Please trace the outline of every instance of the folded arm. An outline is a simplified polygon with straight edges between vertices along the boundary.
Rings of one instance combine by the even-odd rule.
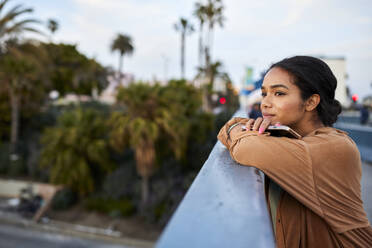
[[[303,140],[280,137],[273,137],[266,133],[260,134],[256,131],[243,130],[237,126],[230,130],[230,134],[226,133],[230,126],[235,123],[239,123],[244,124],[248,119],[233,119],[226,124],[220,131],[217,138],[225,145],[230,152],[232,158],[237,162],[243,165],[256,167],[262,171],[295,198],[321,216],[323,216],[315,188],[312,167],[312,163],[307,144]]]

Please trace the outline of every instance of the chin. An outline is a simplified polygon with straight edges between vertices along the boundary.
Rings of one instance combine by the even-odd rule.
[[[270,117],[266,119],[270,120],[270,124],[273,125],[274,125],[279,122],[282,126],[283,124],[280,122],[281,121],[275,118],[270,118]]]

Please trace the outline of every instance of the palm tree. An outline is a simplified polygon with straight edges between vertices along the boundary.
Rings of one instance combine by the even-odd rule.
[[[110,160],[107,140],[106,135],[107,131],[105,117],[99,112],[92,109],[84,109],[79,108],[63,113],[58,119],[56,127],[47,128],[43,134],[41,140],[43,147],[41,154],[40,167],[50,169],[50,182],[56,184],[62,184],[71,188],[82,196],[94,191],[96,182],[102,179],[103,174],[111,170],[113,165]]]
[[[210,64],[209,68],[199,67],[198,68],[198,72],[197,77],[208,76],[210,76],[209,81],[211,85],[212,89],[213,88],[213,84],[216,77],[218,77],[225,78],[226,74],[227,73],[222,72],[223,65],[222,62],[218,61],[217,61],[214,63]]]
[[[199,92],[192,86],[187,84],[185,80],[181,80],[182,82],[171,82],[166,86],[162,86],[156,85],[152,86],[142,83],[131,84],[126,88],[120,88],[117,97],[118,102],[123,104],[123,111],[114,113],[109,122],[111,127],[110,138],[110,143],[118,152],[122,152],[125,146],[129,146],[134,150],[137,170],[142,179],[142,208],[148,203],[149,195],[149,180],[156,170],[156,151],[155,146],[156,142],[165,137],[167,141],[167,145],[172,151],[177,159],[183,158],[187,147],[187,140],[190,130],[191,123],[190,121],[198,111],[201,101]]]
[[[216,63],[209,64],[209,66],[205,67],[198,67],[198,73],[196,77],[206,78],[208,83],[207,84],[203,86],[203,109],[207,112],[211,112],[212,110],[212,101],[211,96],[213,92],[215,78],[218,77],[226,81],[230,81],[228,74],[222,71],[223,66],[222,62],[218,61],[214,62]]]
[[[206,20],[205,13],[205,6],[200,3],[195,3],[194,16],[198,19],[199,23],[199,43],[198,52],[199,66],[201,67],[203,63],[203,30],[204,24]]]
[[[18,136],[20,93],[20,88],[23,88],[24,84],[30,82],[30,79],[34,76],[38,74],[38,70],[34,70],[30,68],[38,68],[38,61],[35,60],[33,56],[33,52],[28,53],[35,48],[29,45],[17,47],[16,46],[8,47],[6,43],[4,43],[4,39],[10,37],[16,40],[11,36],[27,31],[39,33],[41,32],[29,25],[31,24],[40,23],[35,19],[26,19],[18,20],[19,17],[29,13],[33,12],[33,8],[25,8],[20,4],[13,7],[3,14],[9,0],[0,0],[0,42],[2,50],[2,54],[0,62],[2,64],[1,69],[1,73],[2,75],[0,80],[3,87],[7,89],[11,103],[11,126],[11,153],[15,153]],[[22,53],[25,47],[28,52],[27,54],[23,55]],[[12,43],[14,44],[14,42],[8,42],[8,45]]]
[[[209,61],[211,61],[212,55],[211,57],[213,42],[213,33],[215,25],[219,24],[222,28],[224,19],[223,13],[224,7],[222,3],[222,0],[208,0],[208,2],[204,8],[204,13],[208,24],[208,28],[207,45],[205,49],[206,55],[206,57],[209,57]],[[209,63],[207,60],[207,65],[208,67]]]
[[[16,149],[18,140],[18,136],[20,113],[22,96],[33,90],[36,90],[35,82],[41,81],[47,84],[48,78],[46,72],[48,68],[48,57],[44,49],[39,45],[30,42],[20,43],[13,41],[12,42],[8,42],[6,47],[7,51],[2,56],[0,60],[0,83],[2,86],[2,90],[7,90],[10,102],[11,110],[11,154],[16,153]]]
[[[118,80],[120,83],[120,81],[122,73],[123,59],[125,54],[130,55],[133,53],[134,49],[133,43],[131,37],[127,35],[122,34],[118,34],[116,38],[113,41],[111,45],[111,51],[113,52],[118,51],[120,55],[119,58],[119,69],[118,67],[119,73]]]
[[[50,40],[52,40],[52,35],[58,30],[59,26],[58,22],[56,20],[52,19],[48,19],[47,23],[47,27],[49,30],[51,34],[50,35]]]
[[[18,16],[23,16],[25,14],[33,12],[33,8],[25,8],[20,4],[13,7],[4,14],[3,14],[5,7],[9,0],[2,0],[0,3],[0,40],[9,35],[16,34],[26,31],[41,33],[38,30],[28,25],[30,24],[41,23],[35,19],[30,19],[17,20]]]
[[[134,150],[137,169],[138,174],[142,177],[142,192],[141,196],[142,202],[142,207],[144,207],[148,201],[149,197],[149,179],[155,171],[155,142],[159,136],[159,126],[156,122],[155,114],[156,108],[156,100],[157,88],[143,83],[136,84],[132,84],[127,88],[120,88],[116,99],[121,103],[125,105],[125,109],[124,113],[120,112],[113,113],[109,122],[111,127],[110,141],[113,148],[120,152],[127,144]]]
[[[181,34],[181,59],[180,63],[181,67],[181,78],[185,78],[185,39],[186,35],[191,34],[194,30],[194,29],[193,25],[188,22],[187,19],[183,18],[180,18],[179,22],[175,24],[174,25],[175,30],[180,32]]]

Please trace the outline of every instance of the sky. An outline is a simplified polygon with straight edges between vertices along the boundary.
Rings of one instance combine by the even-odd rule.
[[[361,97],[372,94],[372,0],[254,0],[223,0],[225,8],[225,20],[223,28],[216,27],[212,51],[212,61],[222,61],[224,71],[228,72],[235,85],[240,85],[243,80],[246,67],[253,67],[255,79],[274,62],[295,55],[305,55],[339,57],[346,57],[347,83],[353,93],[357,93]],[[96,59],[105,66],[118,67],[119,54],[110,52],[110,44],[119,32],[132,37],[135,49],[132,56],[124,58],[123,71],[134,74],[136,79],[143,80],[159,79],[180,77],[180,34],[175,31],[174,25],[182,16],[194,24],[196,31],[186,38],[186,77],[190,79],[196,75],[198,63],[198,20],[192,15],[196,0],[61,0],[14,0],[9,4],[21,3],[25,6],[34,8],[33,16],[45,21],[50,18],[57,20],[60,26],[53,38],[54,42],[77,44],[78,50],[87,55]]]

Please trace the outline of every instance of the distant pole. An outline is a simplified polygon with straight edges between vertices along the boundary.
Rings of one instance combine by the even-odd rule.
[[[163,62],[163,68],[164,82],[165,82],[169,81],[167,79],[168,69],[169,57],[167,57],[167,56],[163,54],[162,56]]]

